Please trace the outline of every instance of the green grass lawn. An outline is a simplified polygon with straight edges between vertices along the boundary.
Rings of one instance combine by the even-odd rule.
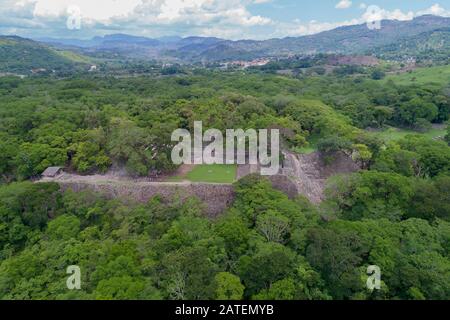
[[[377,132],[373,132],[374,135],[376,135],[382,139],[387,142],[392,141],[396,141],[401,139],[411,134],[418,134],[428,138],[431,139],[446,135],[446,130],[445,128],[441,129],[434,128],[429,131],[424,133],[420,133],[416,131],[396,128],[390,128],[388,129],[383,131]]]
[[[450,83],[450,64],[445,66],[441,66],[425,68],[419,68],[411,73],[405,73],[398,75],[391,75],[386,77],[384,81],[393,80],[396,84],[401,85],[407,85],[416,84],[420,85],[424,84],[435,83],[441,85]]]
[[[218,183],[232,183],[236,181],[237,169],[237,165],[223,165],[216,164],[212,165],[198,165],[194,167],[192,171],[188,172],[185,176],[176,176],[169,179],[170,182],[180,182],[186,180],[193,182]]]
[[[70,51],[60,50],[54,50],[55,53],[61,56],[74,62],[81,63],[87,63],[85,64],[93,63],[93,60],[88,57],[76,54],[76,53]]]

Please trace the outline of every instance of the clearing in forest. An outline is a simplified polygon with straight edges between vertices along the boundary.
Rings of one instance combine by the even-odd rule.
[[[237,165],[214,164],[212,165],[198,165],[192,166],[191,170],[179,174],[168,179],[168,181],[174,182],[185,181],[195,182],[216,183],[233,183],[236,181],[237,169]]]
[[[431,129],[424,133],[419,132],[415,131],[391,127],[385,130],[381,131],[376,131],[372,133],[377,136],[386,142],[402,140],[404,138],[408,135],[420,135],[430,139],[437,139],[446,135],[446,129],[445,125],[436,125]]]
[[[416,85],[430,84],[445,85],[450,83],[450,64],[445,66],[430,67],[424,68],[419,68],[411,72],[404,73],[399,75],[393,75],[385,77],[385,81],[392,80],[398,85],[407,85],[418,84]]]

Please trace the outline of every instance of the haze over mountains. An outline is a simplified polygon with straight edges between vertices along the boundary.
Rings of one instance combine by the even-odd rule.
[[[89,63],[89,57],[117,57],[131,59],[158,60],[180,62],[212,62],[238,60],[246,60],[264,57],[281,57],[296,54],[330,53],[349,54],[376,54],[389,56],[389,52],[401,52],[407,55],[413,55],[424,49],[440,51],[444,56],[448,51],[450,35],[450,18],[428,15],[424,15],[409,21],[385,20],[381,22],[381,30],[370,30],[366,24],[347,26],[309,36],[274,39],[262,41],[248,40],[233,41],[212,37],[165,37],[156,39],[120,34],[109,35],[102,37],[96,37],[90,40],[66,39],[34,39],[40,42],[28,40],[17,37],[0,37],[0,56],[3,60],[0,64],[0,71],[6,70],[15,64],[7,61],[11,59],[21,61],[27,64],[22,68],[13,68],[14,70],[31,68],[52,67],[55,60],[59,66],[72,62],[81,63]],[[30,55],[36,55],[40,58],[31,58]],[[33,61],[34,65],[28,65]]]
[[[120,34],[98,37],[85,41],[80,40],[46,39],[40,40],[56,45],[73,46],[91,50],[115,50],[127,55],[144,57],[174,57],[183,60],[201,60],[216,61],[241,58],[241,59],[292,54],[317,53],[325,53],[329,52],[346,54],[351,53],[361,53],[374,48],[387,45],[408,38],[415,37],[420,34],[443,28],[450,28],[450,18],[441,17],[429,15],[425,15],[409,21],[391,21],[387,20],[381,21],[381,30],[370,30],[366,24],[342,27],[314,35],[261,41],[247,40],[234,41],[211,37],[165,38],[153,39]]]

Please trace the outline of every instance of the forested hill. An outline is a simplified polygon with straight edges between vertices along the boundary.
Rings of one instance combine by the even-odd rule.
[[[390,44],[373,49],[369,52],[385,59],[394,60],[398,60],[402,59],[406,56],[417,58],[418,62],[427,61],[431,60],[442,63],[450,63],[450,26],[445,28],[434,30],[417,35],[413,37],[406,37],[400,40]]]
[[[0,36],[0,72],[4,72],[21,74],[42,73],[46,73],[55,71],[60,72],[72,70],[78,67],[87,66],[90,59],[68,51],[57,50],[38,42],[14,36]]]

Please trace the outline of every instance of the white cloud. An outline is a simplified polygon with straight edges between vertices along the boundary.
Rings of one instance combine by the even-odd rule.
[[[398,9],[391,11],[379,8],[380,9],[374,10],[368,10],[362,15],[363,22],[370,21],[393,20],[399,20],[401,21],[412,20],[415,16],[414,12],[410,11],[405,13]],[[369,9],[371,8],[370,6]]]
[[[141,0],[127,0],[125,1],[111,0],[37,0],[22,0],[16,1],[17,6],[32,5],[35,7],[33,13],[36,17],[47,18],[55,18],[63,16],[67,16],[67,10],[71,7],[78,7],[80,10],[83,17],[89,19],[100,21],[104,21],[112,18],[118,16],[126,15],[132,12],[136,6],[142,2]]]
[[[438,4],[434,4],[429,8],[425,10],[421,11],[418,12],[417,15],[422,15],[429,14],[447,17],[450,17],[450,10],[446,10]]]
[[[347,9],[351,7],[352,5],[352,1],[348,0],[341,0],[335,7],[335,8],[340,9]]]
[[[236,0],[221,1],[217,0],[148,0],[136,8],[135,13],[144,20],[156,21],[163,23],[182,23],[184,22],[196,25],[208,23],[225,23],[234,24],[238,26],[252,26],[269,24],[272,20],[258,15],[251,15],[242,1]]]
[[[241,38],[247,36],[255,39],[255,29],[258,36],[263,34],[259,29],[274,23],[270,18],[250,13],[247,6],[269,2],[273,0],[128,0],[0,0],[0,33],[10,32],[16,26],[19,35],[45,37],[49,36],[88,37],[99,34],[122,33],[140,34],[154,37],[164,35],[201,35],[209,33],[213,30],[217,30],[218,34],[229,35],[233,38]],[[82,21],[82,26],[80,30],[68,31],[66,27],[66,21],[70,14],[68,8],[79,8]],[[31,30],[31,22],[35,25],[40,25],[35,30]],[[18,20],[19,16],[23,20],[22,23]],[[11,16],[15,19],[13,24]]]
[[[334,29],[338,27],[358,24],[363,22],[358,19],[355,19],[346,21],[334,23],[324,22],[319,22],[314,20],[307,22],[301,22],[300,20],[296,20],[292,23],[288,24],[282,24],[274,36],[278,37],[291,36],[299,36],[310,35]]]
[[[253,3],[256,4],[260,4],[265,3],[272,2],[272,0],[253,0]]]
[[[68,16],[68,9],[72,7],[79,8],[83,19],[88,20],[93,23],[97,22],[109,24],[119,20],[126,21],[130,21],[137,18],[141,21],[146,21],[150,23],[158,23],[167,24],[185,21],[190,21],[193,23],[198,23],[210,21],[225,20],[231,23],[247,26],[268,24],[272,21],[268,18],[257,15],[253,15],[246,9],[250,3],[261,4],[272,0],[229,0],[225,1],[217,0],[18,0],[14,1],[6,0],[6,1],[15,3],[16,7],[33,6],[33,17],[44,19],[56,19]]]
[[[362,15],[351,20],[337,22],[315,21],[275,21],[265,16],[251,13],[250,6],[270,2],[274,0],[0,0],[0,33],[10,33],[26,36],[43,37],[56,36],[88,38],[97,35],[116,33],[125,33],[155,37],[166,35],[178,35],[185,36],[194,35],[223,37],[230,39],[264,39],[276,37],[309,35],[342,26],[366,23],[368,18],[387,19],[410,20],[419,15],[432,14],[450,17],[450,12],[437,3],[426,10],[415,12],[404,12],[398,9],[390,11],[383,9],[376,13],[366,12],[367,6],[359,5],[364,11]],[[79,6],[83,18],[81,30],[69,31],[66,26],[68,6]],[[342,2],[352,5],[351,1],[347,0]]]
[[[431,14],[443,16],[450,16],[450,12],[437,5],[435,5],[427,9],[416,13],[411,11],[407,12],[403,12],[399,8],[391,11],[382,9],[373,12],[365,11],[361,17],[349,20],[333,23],[312,21],[306,22],[302,22],[299,20],[295,20],[289,24],[279,24],[279,28],[273,36],[279,37],[286,36],[299,36],[315,34],[321,32],[331,30],[338,27],[360,24],[364,24],[368,21],[395,20],[406,21],[411,20],[418,16],[426,14]],[[361,7],[361,9],[371,8],[366,6],[365,7]]]

